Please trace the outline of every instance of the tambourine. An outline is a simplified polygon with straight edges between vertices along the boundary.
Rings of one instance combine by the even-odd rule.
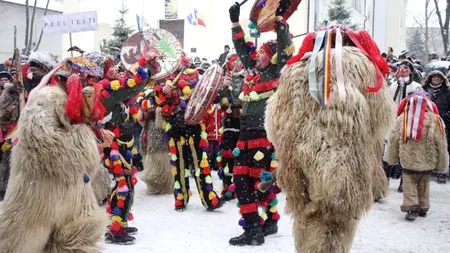
[[[185,111],[185,117],[184,117],[186,124],[191,125],[195,125],[199,123],[202,119],[204,115],[207,111],[209,106],[217,95],[219,89],[222,82],[223,74],[223,69],[216,63],[210,66],[207,71],[202,76],[193,91]]]
[[[128,70],[134,73],[137,68],[139,59],[143,56],[150,50],[156,50],[158,54],[157,63],[161,66],[161,71],[152,77],[152,79],[159,80],[168,77],[181,67],[183,50],[181,44],[173,34],[163,29],[149,29],[144,31],[135,33],[124,43],[121,52],[121,65]]]
[[[273,31],[276,27],[276,14],[275,16],[276,11],[279,6],[279,0],[256,0],[251,10],[250,15],[250,21],[256,25],[256,29],[260,32],[264,32]],[[298,6],[302,0],[291,0],[291,4],[288,10],[284,14],[283,16],[285,20],[289,19],[296,10]]]

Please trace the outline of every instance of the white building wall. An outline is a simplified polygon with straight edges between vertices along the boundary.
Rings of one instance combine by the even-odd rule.
[[[17,25],[17,46],[20,50],[25,47],[25,5],[3,1],[0,1],[0,13],[1,11],[0,20],[0,61],[2,62],[13,56],[14,44],[14,25]],[[38,50],[47,51],[59,56],[62,56],[62,35],[46,35],[44,34],[42,38],[40,46]],[[44,13],[44,9],[37,8],[35,15],[34,28],[32,40],[33,42],[37,42],[43,25],[42,18]],[[60,14],[60,12],[48,10],[46,15],[51,15]],[[32,14],[32,8],[30,8],[30,18]]]

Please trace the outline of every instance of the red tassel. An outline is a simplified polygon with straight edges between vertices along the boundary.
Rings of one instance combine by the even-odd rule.
[[[106,211],[108,214],[112,214],[112,210],[110,206],[109,205],[106,207]]]
[[[121,227],[121,224],[117,222],[113,222],[111,226],[111,231],[117,232],[120,231]]]
[[[205,175],[209,175],[210,173],[210,169],[207,167],[205,167],[202,171],[203,174]]]
[[[118,200],[117,203],[117,207],[122,208],[124,207],[124,201],[122,200]]]
[[[217,197],[216,196],[213,200],[212,198],[212,202],[211,202],[213,206],[217,206],[217,205],[219,202]]]
[[[206,148],[208,146],[208,142],[204,139],[200,139],[199,146],[201,148]]]
[[[170,153],[173,154],[177,154],[177,151],[175,146],[171,147],[170,148]]]
[[[179,207],[183,206],[183,202],[180,200],[176,200],[175,203],[175,207]]]
[[[119,187],[125,186],[127,184],[126,180],[120,180],[119,183]]]
[[[295,63],[301,60],[302,57],[308,52],[313,52],[314,48],[314,40],[316,36],[316,33],[314,32],[310,33],[305,37],[305,38],[301,46],[297,55],[288,60],[287,64],[290,65]]]
[[[72,121],[76,123],[83,122],[82,105],[83,107],[83,91],[82,93],[83,86],[80,79],[79,75],[72,74],[67,81],[67,85],[68,95],[65,107],[66,111],[66,116]]]
[[[148,140],[147,135],[143,135],[141,138],[142,141],[145,142]]]
[[[134,219],[134,215],[130,212],[128,215],[128,221],[133,221]]]
[[[279,220],[280,218],[280,216],[278,212],[276,212],[272,214],[272,220]]]

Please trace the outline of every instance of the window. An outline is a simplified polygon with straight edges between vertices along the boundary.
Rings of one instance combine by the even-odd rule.
[[[352,0],[352,7],[357,11],[362,14],[364,14],[364,0]]]

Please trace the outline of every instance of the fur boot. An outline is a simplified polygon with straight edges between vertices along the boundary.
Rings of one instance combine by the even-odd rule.
[[[336,68],[332,65],[331,70],[331,87],[329,103],[325,108],[310,95],[308,82],[310,59],[297,62],[285,68],[280,79],[277,92],[268,101],[265,119],[266,128],[269,139],[274,145],[279,163],[276,179],[287,195],[286,211],[292,214],[294,221],[294,234],[296,251],[303,253],[322,252],[349,253],[357,225],[363,214],[369,210],[373,201],[373,168],[381,168],[380,160],[381,154],[376,146],[382,142],[393,121],[395,111],[386,85],[377,93],[366,93],[367,88],[375,86],[376,82],[375,66],[356,47],[343,46],[343,68],[346,97],[344,103],[339,98],[336,81]],[[323,51],[319,51],[316,66],[317,80],[322,80]],[[331,62],[334,62],[334,48],[331,52]]]
[[[164,142],[164,131],[162,128],[162,120],[161,109],[159,108],[146,120],[144,129],[142,133],[142,153],[144,157],[144,169],[142,179],[147,184],[147,191],[149,195],[170,194],[173,190],[173,175],[171,174],[171,170],[169,162],[168,144]]]
[[[58,86],[43,88],[30,94],[26,107],[22,112],[17,131],[20,138],[16,146],[12,149],[10,185],[7,190],[3,207],[4,211],[0,216],[0,248],[3,253],[31,253],[54,252],[91,253],[100,252],[97,243],[101,240],[106,224],[106,215],[98,206],[89,180],[89,175],[93,175],[98,168],[100,158],[95,137],[91,128],[85,124],[71,124],[66,117],[65,103],[67,98],[66,92]]]

